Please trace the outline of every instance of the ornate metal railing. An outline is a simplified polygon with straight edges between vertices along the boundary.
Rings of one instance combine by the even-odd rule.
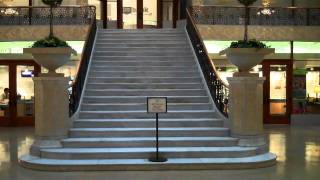
[[[79,106],[82,93],[84,87],[84,83],[86,78],[87,73],[92,51],[97,30],[97,26],[95,12],[95,8],[96,7],[92,8],[94,14],[92,14],[92,18],[90,20],[90,24],[83,49],[80,62],[75,80],[72,85],[72,90],[70,96],[69,111],[70,109],[70,116],[74,114],[77,110]]]
[[[190,14],[189,10],[187,10],[187,23],[186,27],[191,41],[194,49],[203,74],[209,89],[214,102],[216,106],[220,111],[220,112],[226,116],[228,115],[228,92],[229,94],[228,86],[225,84],[223,82],[220,78],[218,73],[213,63],[208,55],[208,53],[202,39],[201,35],[200,35],[194,20],[192,16]]]
[[[50,7],[46,6],[11,6],[9,7],[0,7],[0,25],[48,25],[50,21],[49,22],[50,14]],[[96,10],[95,6],[60,6],[53,9],[53,24],[60,25],[80,25],[85,24],[90,25],[93,19],[95,19],[95,15]]]
[[[96,20],[95,17],[91,23],[86,39],[82,54],[81,60],[78,68],[77,75],[74,82],[72,86],[72,92],[70,96],[70,115],[73,115],[77,110],[79,106],[82,93],[84,86],[85,80],[87,73],[92,51],[93,50],[94,40],[96,35],[97,27]]]
[[[320,8],[281,7],[250,7],[249,10],[250,14],[249,25],[281,25],[304,26],[320,26]],[[245,7],[236,7],[214,6],[193,6],[190,12],[194,18],[196,23],[200,24],[235,25],[240,25],[244,24],[244,15]]]

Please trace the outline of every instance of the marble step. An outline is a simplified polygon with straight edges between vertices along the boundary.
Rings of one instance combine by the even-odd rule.
[[[88,83],[86,87],[89,89],[197,89],[202,88],[205,86],[201,83]]]
[[[74,127],[77,128],[108,128],[112,127],[116,128],[125,127],[138,128],[145,127],[154,128],[155,126],[155,118],[150,118],[152,119],[79,119],[74,121]],[[222,127],[224,122],[220,119],[215,119],[211,118],[211,119],[200,118],[198,119],[160,119],[159,122],[159,127]]]
[[[143,147],[141,148],[69,148],[49,149],[45,149],[41,150],[41,157],[45,158],[60,159],[79,159],[77,160],[86,159],[146,159],[154,156],[155,148],[151,147]],[[243,157],[252,156],[256,155],[256,148],[250,147],[160,147],[159,150],[162,156],[169,158],[222,158]]]
[[[183,83],[181,82],[188,83],[201,83],[202,81],[203,80],[199,77],[123,77],[119,78],[109,77],[88,77],[88,83]]]
[[[135,62],[142,61],[146,61],[150,62],[153,61],[157,62],[162,61],[170,61],[181,62],[190,61],[194,61],[194,57],[192,56],[177,55],[173,56],[120,56],[122,55],[116,56],[111,56],[113,57],[105,56],[93,55],[93,57],[92,62],[99,61],[115,61],[119,62],[124,61],[137,61]]]
[[[185,41],[187,40],[186,36],[181,35],[175,36],[164,35],[160,36],[144,35],[137,36],[131,35],[120,35],[116,36],[108,35],[103,35],[99,34],[97,37],[97,40],[100,41],[107,41],[118,40],[120,41],[125,40],[123,41],[130,40],[134,40],[138,42],[143,41],[147,41],[151,40],[155,41],[159,40],[163,41],[168,40],[168,41],[177,40],[181,40]]]
[[[101,96],[84,96],[83,103],[146,103],[147,99],[147,96]],[[167,98],[168,103],[209,103],[209,97],[207,96],[166,96]]]
[[[144,33],[100,33],[99,32],[98,37],[113,37],[111,38],[118,37],[149,37],[154,38],[171,37],[186,37],[186,35],[183,31],[182,33],[180,32],[162,33],[158,33],[146,32]]]
[[[148,71],[150,72],[142,71],[103,71],[99,70],[99,71],[92,70],[89,74],[90,77],[144,77],[142,76],[147,77],[199,77],[199,73],[197,72],[192,71],[190,72],[186,72],[180,71],[182,72],[164,71],[154,71],[156,72]]]
[[[149,147],[155,147],[155,137],[126,137],[124,138],[71,138],[65,139],[61,142],[64,148],[118,148]],[[159,140],[159,145],[162,147],[224,147],[237,146],[238,141],[236,138],[226,137],[160,137]]]
[[[81,106],[81,110],[84,111],[134,111],[142,111],[147,109],[147,104],[145,103],[83,103]],[[208,103],[168,103],[167,108],[169,111],[174,110],[209,110],[213,109],[213,105]]]
[[[179,29],[168,28],[164,29],[98,29],[98,34],[144,34],[148,33],[159,34],[167,34],[178,33],[185,34],[185,31],[183,29]]]
[[[149,118],[153,118],[155,114],[150,114],[146,112],[146,110],[142,111],[80,111],[79,114],[79,118],[82,119],[113,119],[111,118],[120,119],[130,119]],[[159,118],[167,119],[168,118],[216,118],[218,115],[212,110],[195,110],[175,111],[169,110],[168,113],[159,115]]]
[[[276,164],[276,155],[269,153],[268,153],[245,157],[223,158],[169,158],[167,162],[157,163],[151,162],[146,159],[102,159],[70,160],[49,159],[36,157],[27,155],[20,158],[19,163],[24,167],[33,169],[37,170],[50,171],[90,171],[107,170],[111,171],[118,170],[126,171],[130,170],[134,171],[141,170],[209,170],[220,170],[224,169],[229,170],[233,169],[237,170],[242,169],[250,169],[267,167],[272,166]]]
[[[132,43],[149,44],[149,43],[158,44],[164,43],[169,44],[176,44],[174,43],[182,44],[186,44],[190,43],[186,40],[188,39],[179,39],[173,40],[169,38],[165,38],[167,39],[139,39],[141,40],[133,39],[101,39],[97,39],[96,43],[102,43],[108,41],[108,43],[120,44],[125,43],[131,44]]]
[[[143,137],[151,137],[155,135],[155,128],[125,128],[73,128],[69,130],[69,137],[75,138],[86,137]],[[229,129],[221,127],[172,127],[168,128],[161,127],[159,130],[159,136],[162,137],[211,137],[209,136],[216,137],[224,137],[229,135]]]
[[[92,62],[92,65],[99,65],[118,66],[143,66],[141,65],[148,66],[175,66],[179,65],[188,66],[194,66],[195,64],[196,63],[192,60],[193,61],[183,61],[185,62],[177,61],[173,61],[175,60],[169,61],[116,61],[112,60],[106,61],[108,60],[100,61],[97,60]],[[179,72],[179,69],[175,70]],[[198,74],[198,70],[193,72],[197,72]],[[173,72],[175,71],[170,71]]]
[[[93,70],[104,70],[106,71],[110,70],[127,71],[172,71],[177,70],[182,71],[187,70],[185,71],[192,70],[197,70],[197,67],[195,66],[183,66],[185,65],[177,66],[139,66],[109,66],[103,65],[105,66],[99,65],[101,66],[96,65],[92,65],[91,68]],[[147,78],[149,77],[145,77],[143,78]]]
[[[164,47],[148,47],[148,45],[144,46],[146,47],[110,47],[96,46],[95,51],[96,52],[118,52],[120,51],[128,53],[131,52],[142,52],[140,53],[149,52],[157,52],[155,51],[161,52],[165,52],[163,53],[170,52],[179,52],[177,53],[183,52],[187,52],[187,53],[191,52],[191,49],[188,47],[170,47],[172,48]]]
[[[186,56],[192,56],[192,52],[190,51],[180,50],[176,50],[176,51],[168,49],[169,50],[163,51],[165,50],[160,51],[154,50],[145,50],[128,52],[124,51],[115,51],[103,50],[99,51],[95,50],[94,53],[95,56],[120,56],[118,55],[125,56],[163,56],[173,56],[178,54],[182,54]]]
[[[85,93],[85,96],[141,96],[190,96],[203,96],[207,95],[207,92],[203,89],[153,89],[86,89],[84,93]]]
[[[189,50],[190,46],[184,42],[179,43],[175,43],[159,42],[158,43],[150,42],[142,44],[137,42],[123,43],[109,43],[107,40],[106,42],[102,42],[96,43],[96,47],[103,48],[137,48],[142,47],[142,48],[146,47],[151,48],[188,48]]]

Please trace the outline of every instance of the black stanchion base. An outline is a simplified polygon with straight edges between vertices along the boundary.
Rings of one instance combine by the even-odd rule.
[[[157,158],[155,157],[153,158],[152,158],[147,159],[151,162],[166,162],[167,160],[167,158],[161,157]]]

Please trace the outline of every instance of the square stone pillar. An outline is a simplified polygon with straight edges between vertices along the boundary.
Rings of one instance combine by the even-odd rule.
[[[229,86],[229,118],[231,122],[231,133],[232,137],[239,138],[239,146],[250,146],[261,147],[261,149],[266,150],[266,143],[263,131],[263,83],[265,80],[264,76],[263,78],[252,76],[239,76],[228,78]]]
[[[52,148],[61,147],[60,139],[67,137],[69,125],[69,100],[67,88],[69,79],[63,76],[42,76],[33,78],[35,87],[35,134],[36,138],[34,143],[31,147],[30,152],[31,155],[38,156],[40,155],[40,149],[45,148]]]

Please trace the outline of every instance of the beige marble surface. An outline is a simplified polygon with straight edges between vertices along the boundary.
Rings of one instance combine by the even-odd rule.
[[[298,41],[320,41],[320,27],[314,26],[255,26],[253,25],[248,27],[248,35],[249,39],[282,41],[287,41],[291,40]],[[199,30],[204,40],[237,40],[243,39],[243,33],[244,29],[243,26],[235,25],[198,25]]]
[[[195,180],[199,179],[204,180],[237,180],[241,179],[246,180],[318,180],[320,176],[320,127],[313,126],[307,127],[273,126],[266,126],[266,131],[270,147],[270,151],[278,155],[278,162],[276,166],[267,168],[248,170],[216,170],[194,171],[119,171],[79,172],[54,172],[34,171],[20,167],[17,162],[18,157],[28,152],[29,147],[34,141],[34,128],[0,128],[0,179],[3,180],[68,180]]]
[[[33,78],[35,85],[35,133],[37,137],[44,139],[49,139],[63,137],[67,136],[68,129],[69,113],[68,111],[69,107],[68,91],[67,90],[68,82],[68,78],[64,77],[36,77]]]
[[[20,25],[22,26],[0,26],[0,41],[34,41],[45,37],[48,36],[49,32],[49,26],[44,25],[34,26],[26,26]],[[56,25],[53,29],[55,35],[60,38],[66,40],[71,40],[75,41],[77,40],[82,41],[80,40],[85,40],[89,26],[83,25]]]
[[[68,133],[69,123],[69,102],[67,89],[68,83],[69,78],[63,77],[41,77],[47,75],[47,73],[39,75],[41,76],[33,78],[35,86],[35,130],[36,140],[33,144],[30,150],[30,154],[38,156],[41,148],[46,147],[61,147],[60,140],[66,137]],[[62,74],[56,74],[59,75],[64,75]]]
[[[253,77],[231,77],[227,78],[229,83],[230,92],[229,105],[230,111],[229,116],[231,123],[231,132],[233,135],[248,136],[257,135],[261,135],[263,132],[263,83],[265,78]]]

